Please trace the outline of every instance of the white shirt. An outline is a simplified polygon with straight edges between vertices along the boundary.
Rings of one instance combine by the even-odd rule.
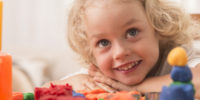
[[[197,67],[195,66],[198,64],[200,64],[200,40],[196,40],[194,41],[193,41],[192,45],[188,46],[190,45],[184,45],[181,47],[185,48],[185,49],[187,53],[188,59],[188,63],[187,65],[191,68]],[[162,75],[169,74],[170,72],[172,67],[166,62],[168,61],[165,61],[162,68],[160,72],[155,75],[161,76],[159,75]]]

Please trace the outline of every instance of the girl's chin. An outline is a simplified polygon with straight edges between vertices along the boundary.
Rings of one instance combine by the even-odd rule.
[[[142,82],[142,79],[141,82],[138,78],[138,80],[133,80],[121,81],[123,84],[128,85],[136,85]]]

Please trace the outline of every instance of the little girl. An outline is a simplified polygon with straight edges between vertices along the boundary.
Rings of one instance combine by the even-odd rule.
[[[76,89],[93,89],[97,87],[110,90],[133,90],[135,89],[142,92],[159,92],[163,85],[167,85],[171,82],[169,74],[171,67],[167,64],[166,59],[168,52],[173,48],[177,46],[183,46],[187,51],[189,59],[188,63],[190,67],[194,67],[192,70],[194,76],[193,80],[196,90],[196,97],[200,97],[200,83],[198,75],[200,71],[200,52],[192,45],[193,35],[199,38],[199,25],[192,20],[191,20],[189,15],[185,13],[179,8],[165,0],[74,0],[74,3],[70,12],[68,22],[68,38],[71,48],[80,55],[82,62],[87,65],[94,66],[90,71],[92,76],[85,74],[78,74],[59,81],[55,81],[54,83],[59,84],[69,83]]]

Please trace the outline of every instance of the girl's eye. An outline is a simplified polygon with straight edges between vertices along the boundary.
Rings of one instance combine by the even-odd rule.
[[[105,47],[111,44],[110,41],[106,40],[107,39],[103,39],[97,42],[97,46],[101,48]]]
[[[134,29],[129,29],[126,33],[126,38],[129,38],[134,37],[138,34],[138,30],[133,28]]]

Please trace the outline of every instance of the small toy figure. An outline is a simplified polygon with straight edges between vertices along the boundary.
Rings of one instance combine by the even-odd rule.
[[[164,86],[160,95],[160,100],[194,100],[194,96],[195,92],[193,84],[191,82],[192,78],[192,74],[190,69],[187,65],[187,55],[184,49],[180,47],[176,47],[178,48],[175,48],[169,53],[168,58],[168,62],[173,68],[171,72],[171,78],[173,79],[173,83],[168,87]]]

